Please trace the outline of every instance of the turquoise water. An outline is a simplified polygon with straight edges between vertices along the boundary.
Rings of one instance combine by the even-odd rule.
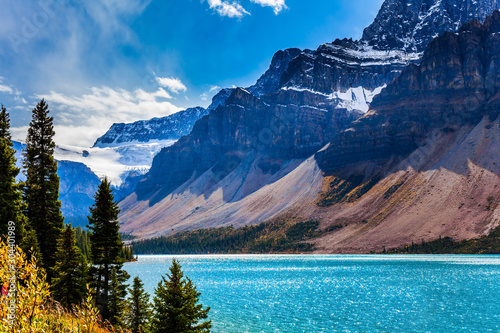
[[[201,302],[211,307],[210,316],[214,332],[233,333],[252,332],[500,332],[500,256],[405,256],[267,255],[209,255],[205,256],[174,256],[181,261],[185,274],[194,282],[201,293]],[[133,277],[138,275],[143,281],[148,292],[152,295],[159,280],[168,270],[173,256],[141,255],[138,262],[125,264],[125,268]]]

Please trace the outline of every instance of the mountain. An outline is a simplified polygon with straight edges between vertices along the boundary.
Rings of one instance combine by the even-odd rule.
[[[58,169],[57,173],[60,178],[59,200],[61,201],[61,209],[66,223],[70,223],[74,226],[86,226],[88,222],[87,218],[90,206],[94,204],[94,196],[101,181],[85,164],[68,161],[57,161]]]
[[[447,236],[457,239],[476,238],[485,234],[500,224],[498,203],[500,199],[500,166],[498,160],[500,143],[500,11],[496,11],[481,24],[477,19],[463,25],[458,34],[446,33],[430,43],[419,66],[410,66],[374,100],[370,111],[347,130],[336,135],[326,149],[316,154],[316,161],[326,176],[319,200],[321,208],[316,213],[324,226],[339,222],[346,228],[317,240],[317,246],[324,252],[352,252],[381,251],[383,247],[391,248]]]
[[[126,143],[161,141],[169,140],[174,141],[185,135],[189,134],[195,122],[208,113],[208,110],[198,107],[178,112],[169,116],[147,120],[138,121],[133,123],[114,123],[111,127],[105,134],[96,140],[94,147],[110,147],[122,145]]]
[[[165,117],[143,120],[132,123],[114,123],[107,132],[96,140],[93,147],[101,148],[105,148],[156,142],[160,143],[165,142],[169,144],[190,133],[196,121],[206,115],[212,110],[216,109],[218,106],[223,105],[234,89],[233,88],[222,89],[213,97],[212,102],[207,109],[200,107],[190,108]]]
[[[287,214],[320,219],[324,228],[347,220],[329,207],[336,204],[329,198],[347,197],[354,201],[361,199],[385,177],[385,173],[343,175],[336,178],[337,162],[348,169],[360,154],[372,155],[371,150],[388,151],[385,156],[403,156],[418,148],[427,134],[425,121],[445,105],[438,103],[427,111],[422,107],[422,125],[417,120],[417,112],[406,120],[403,106],[392,117],[393,127],[370,118],[376,105],[392,104],[398,95],[387,96],[387,92],[394,90],[400,79],[394,80],[402,73],[417,68],[429,68],[430,84],[439,89],[447,85],[442,81],[432,80],[447,67],[425,61],[425,67],[417,67],[422,58],[422,52],[409,52],[403,49],[380,50],[366,41],[338,40],[321,46],[315,51],[304,51],[294,58],[281,56],[275,59],[284,59],[285,66],[271,65],[258,87],[275,87],[277,73],[282,72],[276,91],[258,92],[239,88],[234,90],[224,104],[213,110],[194,125],[192,132],[171,146],[161,150],[144,180],[137,184],[136,191],[121,203],[122,213],[120,217],[123,230],[141,237],[151,237],[191,229],[232,225],[236,227],[260,222]],[[425,97],[409,82],[399,82],[400,92],[408,93],[410,97],[400,105],[412,106]],[[364,140],[344,141],[359,121],[367,134]],[[352,190],[362,187],[352,194],[348,185],[335,194],[336,183],[350,185]],[[397,32],[388,23],[386,37]],[[329,245],[320,245],[326,251],[341,251]],[[371,163],[366,170],[377,170],[382,166]],[[386,15],[387,6],[383,6],[377,18]],[[480,70],[471,64],[469,75]],[[374,249],[374,245],[364,247],[363,251]],[[473,74],[462,79],[474,80]],[[478,3],[482,9],[490,4]],[[395,130],[399,136],[389,136]],[[399,1],[407,6],[409,1]],[[439,32],[432,32],[430,39]],[[386,125],[391,132],[385,132]],[[331,244],[326,239],[323,244]]]
[[[82,163],[75,162],[57,159],[57,163],[58,169],[57,173],[60,178],[59,200],[61,201],[61,210],[66,223],[70,223],[74,226],[85,226],[87,223],[87,216],[89,213],[89,208],[94,202],[94,195],[100,183],[100,179],[92,170]],[[16,166],[22,169],[22,152],[25,147],[22,143],[14,141],[14,145],[16,161]],[[24,181],[26,176],[21,172],[17,179]]]
[[[482,22],[495,10],[500,8],[500,1],[496,0],[410,0],[403,1],[399,0],[388,0],[383,3],[380,11],[372,24],[364,30],[361,41],[378,50],[396,49],[418,53],[423,52],[430,41],[445,31],[455,32],[464,24],[475,18]]]
[[[289,48],[291,49],[281,50],[276,52],[271,61],[269,69],[257,80],[256,84],[246,89],[256,97],[260,97],[267,94],[267,93],[276,91],[280,86],[281,75],[288,69],[289,63],[303,52],[307,54],[312,53],[312,51],[308,50],[303,51],[297,48]]]
[[[396,78],[407,65],[411,63],[418,64],[422,53],[429,42],[435,37],[446,31],[455,32],[465,23],[475,18],[482,21],[496,9],[500,9],[500,1],[496,0],[473,1],[469,0],[386,0],[383,4],[373,23],[364,30],[362,39],[358,41],[344,39],[321,45],[315,52],[304,52],[292,60],[280,80],[280,87],[308,89],[321,93],[344,92],[349,89],[359,87],[372,91],[387,84]]]

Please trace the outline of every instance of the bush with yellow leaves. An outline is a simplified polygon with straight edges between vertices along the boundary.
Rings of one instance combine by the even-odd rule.
[[[101,321],[98,311],[94,305],[90,289],[86,299],[79,305],[70,310],[65,309],[50,298],[50,288],[46,280],[46,272],[38,266],[36,257],[32,256],[28,259],[26,255],[19,247],[11,246],[3,240],[0,244],[0,283],[2,283],[2,292],[0,296],[0,333],[28,332],[32,333],[45,332],[52,332],[105,333],[115,331],[108,325],[104,325]]]

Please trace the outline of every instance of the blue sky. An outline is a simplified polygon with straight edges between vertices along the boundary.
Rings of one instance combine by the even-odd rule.
[[[14,136],[22,139],[31,117],[31,110],[42,97],[46,98],[55,118],[57,143],[88,146],[114,122],[126,122],[167,115],[190,106],[207,106],[219,87],[250,86],[268,68],[271,58],[277,50],[292,47],[316,49],[320,44],[339,38],[359,38],[364,27],[371,23],[383,0],[97,0],[17,0],[0,2],[0,100],[11,113]]]

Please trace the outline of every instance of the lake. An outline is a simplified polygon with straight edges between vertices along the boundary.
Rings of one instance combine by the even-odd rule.
[[[124,267],[132,277],[138,276],[143,280],[146,289],[152,296],[161,276],[166,274],[174,256],[179,260],[186,276],[192,280],[202,294],[200,300],[203,305],[211,307],[210,316],[213,326],[212,332],[228,333],[259,332],[475,332],[500,332],[500,256],[439,256],[325,255],[212,255],[194,256],[140,255],[138,262],[127,263]]]

